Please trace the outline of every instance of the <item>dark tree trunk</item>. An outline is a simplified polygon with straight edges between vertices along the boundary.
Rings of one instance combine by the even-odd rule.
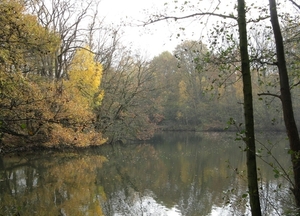
[[[238,22],[240,42],[240,49],[242,72],[243,83],[244,105],[245,127],[246,131],[245,138],[245,142],[247,146],[247,170],[248,186],[250,202],[251,210],[252,215],[259,216],[261,215],[261,211],[260,204],[258,187],[257,176],[256,153],[254,127],[253,105],[252,88],[252,84],[250,70],[250,64],[248,50],[247,32],[246,27],[245,8],[245,4],[244,0],[238,0]]]
[[[292,190],[294,194],[297,207],[300,207],[300,157],[299,159],[300,151],[300,145],[299,134],[297,128],[296,122],[295,121],[292,103],[290,88],[289,83],[289,79],[287,71],[283,41],[277,14],[276,4],[275,0],[269,0],[270,8],[271,21],[276,45],[277,63],[279,72],[280,84],[281,99],[283,110],[284,120],[287,133],[289,140],[290,147],[291,151],[291,158],[293,167],[294,177],[294,185]]]

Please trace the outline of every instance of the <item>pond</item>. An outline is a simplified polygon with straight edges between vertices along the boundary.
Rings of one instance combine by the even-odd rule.
[[[188,216],[205,215],[249,215],[245,161],[244,143],[235,140],[235,133],[169,133],[158,134],[150,141],[140,144],[125,144],[105,145],[99,148],[78,151],[52,152],[43,152],[14,155],[8,155],[0,157],[0,215],[75,215],[140,216],[155,216],[184,215]],[[261,188],[262,204],[264,215],[280,215],[289,210],[293,202],[288,183],[285,179],[281,177],[280,172],[266,164],[263,160],[276,165],[276,161],[272,161],[272,154],[276,157],[288,173],[290,162],[287,152],[287,142],[284,135],[269,135],[270,139],[265,135],[261,135],[258,150],[260,154],[259,165],[259,184]]]

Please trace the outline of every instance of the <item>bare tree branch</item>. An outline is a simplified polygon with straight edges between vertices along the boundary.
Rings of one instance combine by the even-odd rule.
[[[290,0],[290,1],[296,8],[300,10],[300,5],[295,2],[294,0]]]
[[[186,19],[198,16],[214,16],[226,19],[228,18],[229,19],[237,20],[237,17],[232,14],[227,15],[225,14],[220,14],[212,12],[202,12],[200,13],[194,13],[189,15],[183,16],[170,16],[160,15],[156,15],[147,22],[145,22],[142,26],[150,25],[151,24],[162,21],[167,20],[174,20],[174,21]],[[253,23],[257,23],[263,20],[269,19],[271,17],[269,16],[268,15],[263,17],[259,17],[256,19],[249,18],[248,23],[252,22]]]
[[[198,16],[215,16],[220,17],[225,19],[228,18],[236,20],[238,18],[231,14],[229,15],[219,14],[211,12],[205,12],[201,13],[196,13],[184,16],[166,16],[160,15],[162,16],[153,17],[156,19],[151,19],[147,22],[142,25],[144,26],[158,22],[165,20],[172,20],[172,19],[176,21],[179,20],[185,19]]]
[[[299,85],[300,85],[300,81],[296,82],[298,83],[293,84],[290,88],[291,89]]]
[[[277,64],[277,62],[273,62],[263,61],[262,59],[258,58],[253,58],[252,57],[251,62],[256,62],[261,64],[264,65],[276,66]]]
[[[272,96],[280,99],[281,101],[281,95],[279,95],[267,92],[268,93],[259,93],[258,96]]]

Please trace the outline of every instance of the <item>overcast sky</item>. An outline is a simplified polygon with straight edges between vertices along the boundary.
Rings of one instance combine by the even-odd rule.
[[[125,40],[133,43],[133,49],[139,49],[149,56],[152,57],[166,50],[173,51],[176,45],[178,45],[183,39],[199,39],[200,37],[199,28],[196,32],[194,27],[186,28],[184,37],[183,33],[178,29],[183,25],[171,25],[166,22],[162,22],[154,24],[145,27],[139,26],[126,27],[124,36]],[[168,2],[171,3],[173,8],[174,6],[173,0],[101,0],[100,5],[101,16],[105,17],[106,22],[113,22],[117,25],[122,21],[126,23],[130,22],[135,24],[139,24],[138,20],[143,20],[147,19],[147,15],[157,11],[163,11],[166,7],[164,4]],[[191,19],[184,24],[185,27],[192,25]],[[182,34],[180,38],[175,37],[178,33]],[[211,0],[205,0],[209,2]]]
[[[207,33],[201,24],[198,16],[197,20],[188,19],[183,23],[175,25],[174,22],[168,24],[167,22],[161,22],[144,27],[128,27],[124,28],[125,32],[123,36],[123,40],[133,43],[133,49],[139,49],[150,57],[157,55],[166,50],[173,51],[176,45],[180,44],[182,40],[190,39],[201,40],[201,37],[207,37]],[[168,15],[177,6],[181,5],[187,0],[109,0],[101,0],[99,7],[100,7],[100,13],[101,17],[105,17],[106,22],[113,23],[118,26],[121,22],[139,24],[138,20],[146,20],[149,15],[159,11],[162,12],[168,7]],[[216,0],[189,0],[191,6],[196,6],[193,8],[186,9],[179,14],[180,16],[190,14],[189,10],[193,10],[199,12],[200,10],[204,11],[211,7],[212,7],[212,2],[219,2]],[[233,7],[237,0],[221,0],[221,13],[228,13],[228,11],[234,11]],[[253,2],[259,2],[255,4],[265,4],[268,9],[268,0],[247,0],[248,6]],[[213,17],[210,17],[210,22],[207,27],[211,26]],[[184,33],[178,28],[183,27],[185,28]],[[207,22],[206,18],[204,18],[200,21]],[[179,33],[181,36],[178,38],[175,36]],[[253,12],[252,14],[248,14],[248,16],[254,16]],[[202,40],[205,44],[205,39]],[[173,3],[177,1],[180,3]],[[165,3],[169,3],[166,6]]]

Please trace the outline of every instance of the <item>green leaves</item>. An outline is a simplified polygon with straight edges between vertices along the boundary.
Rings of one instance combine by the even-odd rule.
[[[247,198],[248,197],[248,193],[246,193],[242,195],[242,198]]]
[[[274,169],[273,168],[274,176],[275,178],[279,178],[281,175],[282,174],[278,171],[280,170]]]

